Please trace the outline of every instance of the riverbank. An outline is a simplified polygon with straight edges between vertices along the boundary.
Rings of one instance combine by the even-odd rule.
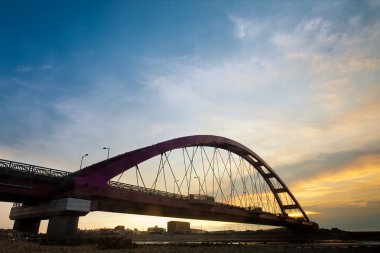
[[[0,237],[0,253],[39,253],[43,252],[52,253],[106,253],[123,253],[127,252],[134,253],[146,253],[150,252],[161,253],[204,253],[208,252],[217,253],[246,253],[250,252],[261,253],[304,253],[308,252],[321,253],[338,253],[342,252],[349,253],[370,253],[379,252],[380,245],[373,242],[351,242],[299,243],[219,243],[169,243],[140,242],[132,247],[121,249],[100,249],[98,245],[94,244],[88,245],[70,246],[48,245],[43,245],[36,242],[28,241],[28,238],[15,238],[10,236]]]

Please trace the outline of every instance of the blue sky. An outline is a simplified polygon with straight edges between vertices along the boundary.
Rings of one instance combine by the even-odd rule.
[[[380,99],[380,15],[379,1],[12,1],[2,0],[0,6],[0,158],[24,162],[71,171],[78,169],[81,156],[88,152],[85,166],[106,158],[102,146],[110,146],[112,156],[175,137],[196,134],[215,134],[233,139],[251,148],[267,161],[281,176],[308,210],[316,214],[312,217],[324,227],[340,227],[346,229],[380,229],[379,213],[380,209]],[[87,224],[110,224],[110,214],[103,213],[85,217]],[[349,210],[346,218],[338,219],[342,208]],[[2,212],[8,212],[10,204],[0,204],[5,207]],[[1,227],[12,226],[7,220]]]

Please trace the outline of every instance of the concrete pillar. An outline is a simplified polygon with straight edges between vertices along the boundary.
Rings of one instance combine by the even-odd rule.
[[[50,217],[48,225],[47,234],[47,236],[55,237],[60,236],[70,236],[74,235],[77,231],[79,219],[79,216],[71,215],[64,215],[60,216],[56,216]]]
[[[13,226],[13,230],[19,231],[22,232],[38,234],[41,220],[39,219],[16,219]]]
[[[15,220],[15,229],[17,230],[38,233],[39,225],[41,219],[49,219],[47,234],[49,236],[70,236],[75,234],[78,226],[79,216],[83,216],[90,212],[91,204],[91,200],[87,200],[74,198],[64,198],[62,199],[57,199],[39,204],[34,206],[22,206],[12,207],[10,215],[10,219]]]

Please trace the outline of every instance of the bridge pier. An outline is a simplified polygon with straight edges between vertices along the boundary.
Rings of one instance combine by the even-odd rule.
[[[47,232],[47,236],[57,237],[58,236],[70,236],[76,233],[78,225],[79,217],[85,215],[90,211],[91,201],[87,200],[72,198],[66,198],[62,199],[58,199],[32,206],[16,206],[11,208],[10,219],[15,220],[13,229],[19,231],[25,232],[38,233],[39,229],[40,221],[45,219],[49,219]]]
[[[41,220],[39,219],[19,219],[14,221],[13,230],[19,231],[21,232],[38,234]]]
[[[79,219],[78,215],[65,215],[61,216],[56,216],[50,217],[47,230],[47,235],[52,237],[63,236],[70,236],[74,235],[77,231]]]

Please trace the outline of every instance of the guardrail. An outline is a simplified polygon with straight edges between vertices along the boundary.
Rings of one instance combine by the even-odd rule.
[[[29,173],[34,174],[41,175],[58,178],[67,176],[71,174],[71,172],[63,171],[34,165],[23,163],[8,160],[0,159],[0,168],[4,168],[16,171]],[[113,181],[109,181],[108,184],[111,187],[128,190],[142,192],[154,195],[183,199],[187,199],[188,197],[184,195],[167,192],[154,189],[151,189],[139,186]]]
[[[188,199],[188,196],[163,191],[159,190],[146,188],[141,186],[132,185],[124,183],[113,181],[109,181],[108,184],[111,187],[133,191],[136,191],[145,193],[153,195],[167,197],[171,198],[184,199]]]
[[[187,200],[196,199],[212,201],[214,205],[222,207],[227,208],[239,209],[248,211],[248,209],[247,208],[234,205],[226,203],[216,202],[212,196],[203,195],[191,194],[189,196],[178,194],[152,189],[147,188],[140,186],[132,185],[125,183],[114,181],[109,181],[108,184],[109,186],[114,188],[121,189],[129,191],[135,191],[157,196],[163,197],[180,199]],[[266,214],[277,215],[275,214],[269,213],[264,211],[260,213]]]
[[[130,191],[135,191],[144,193],[157,196],[172,198],[187,200],[188,200],[192,197],[189,196],[178,194],[152,189],[147,188],[140,186],[132,185],[115,181],[109,181],[108,184],[111,188],[112,187],[119,189],[122,189]],[[227,208],[234,208],[245,209],[244,207],[240,207],[235,205],[224,203],[214,201],[214,198],[211,196],[202,195],[198,196],[197,194],[197,198],[201,198],[202,200],[202,196],[204,196],[203,198],[214,202],[215,205]],[[193,195],[195,194],[190,194]]]
[[[3,168],[10,169],[16,171],[23,172],[51,177],[58,178],[62,178],[66,176],[71,174],[71,172],[53,169],[34,165],[17,162],[8,160],[0,159],[0,169]],[[187,200],[191,197],[185,195],[179,194],[153,189],[148,188],[115,181],[109,181],[108,184],[111,187],[131,191],[135,191],[157,196],[179,199]],[[215,205],[231,208],[239,208],[243,209],[245,208],[225,203],[215,202]],[[192,198],[204,198],[208,197],[207,200],[214,201],[212,196],[192,195]]]
[[[57,178],[64,177],[70,174],[71,174],[71,172],[63,171],[44,167],[28,164],[12,161],[1,159],[0,160],[0,168],[4,168],[20,172],[24,172],[34,174],[47,176]]]

